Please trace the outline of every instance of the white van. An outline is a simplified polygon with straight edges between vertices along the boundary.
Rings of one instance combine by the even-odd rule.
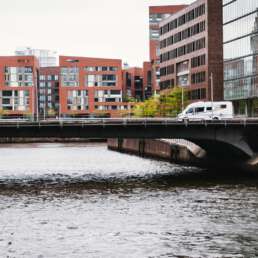
[[[232,119],[233,117],[233,107],[232,102],[228,101],[223,101],[221,102],[199,102],[193,103],[187,106],[185,110],[181,113],[177,117],[179,121],[190,120],[213,120]]]

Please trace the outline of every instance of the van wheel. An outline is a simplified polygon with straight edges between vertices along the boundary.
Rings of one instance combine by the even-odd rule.
[[[213,120],[218,121],[220,119],[217,117],[213,117]]]

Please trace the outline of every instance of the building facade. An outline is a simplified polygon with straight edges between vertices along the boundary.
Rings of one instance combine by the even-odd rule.
[[[144,62],[143,65],[143,85],[144,95],[144,99],[147,99],[151,97],[153,93],[152,88],[152,67],[151,62]]]
[[[192,4],[181,10],[160,23],[160,86],[161,90],[178,86],[183,87],[188,93],[188,97],[191,102],[202,100],[223,100],[223,51],[222,12],[222,0],[197,0]]]
[[[124,113],[126,113],[130,105],[122,102],[122,61],[117,59],[88,58],[86,57],[76,57],[60,56],[59,60],[60,66],[60,85],[59,89],[60,103],[60,115],[63,116],[120,116]]]
[[[186,7],[186,5],[171,5],[167,6],[150,6],[149,9],[149,56],[152,67],[152,91],[154,92],[158,92],[159,90],[160,73],[159,68],[160,59],[159,61],[160,54],[160,50],[159,37],[160,36],[159,23],[163,20],[167,18],[171,15]]]
[[[15,54],[17,56],[36,56],[39,62],[39,66],[42,67],[53,67],[58,66],[58,61],[57,52],[51,50],[43,49],[34,49],[30,47],[21,47],[16,49]]]
[[[46,118],[47,117],[54,117],[59,116],[59,77],[60,71],[59,67],[41,67],[39,70],[39,76],[38,95],[39,111],[40,117]]]
[[[223,0],[223,29],[224,35],[223,39],[224,45],[224,99],[233,101],[235,113],[238,115],[258,116],[258,1],[254,0],[237,0],[233,1],[227,0]]]
[[[123,70],[123,94],[126,100],[127,99],[133,98],[138,100],[141,101],[144,99],[144,95],[143,78],[143,68],[135,67],[131,67],[133,68],[128,68]]]
[[[38,63],[37,59],[33,56],[2,56],[0,59],[0,106],[1,116],[16,117],[32,117],[38,115],[37,110],[37,92],[38,70]]]

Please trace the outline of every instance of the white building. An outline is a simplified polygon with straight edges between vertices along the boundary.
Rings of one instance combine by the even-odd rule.
[[[25,56],[32,55],[37,57],[38,58],[40,67],[49,67],[58,66],[58,59],[57,52],[51,50],[41,49],[34,49],[30,47],[20,47],[16,49],[15,54],[16,55],[21,56]]]

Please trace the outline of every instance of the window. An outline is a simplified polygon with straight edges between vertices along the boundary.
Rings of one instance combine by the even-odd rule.
[[[204,107],[198,107],[194,110],[198,113],[204,112]]]
[[[204,55],[200,55],[202,56],[198,56],[191,59],[191,67],[193,68],[198,67],[204,65],[205,65],[206,61],[205,58],[207,57]]]
[[[39,84],[40,88],[46,87],[45,86],[45,82],[40,82]]]
[[[161,90],[171,88],[174,86],[174,79],[169,80],[163,81],[162,81],[159,83],[160,87]]]
[[[117,71],[118,69],[118,67],[109,67],[109,71]]]
[[[95,71],[95,67],[92,66],[88,66],[84,68],[86,71]]]
[[[206,89],[204,88],[200,88],[198,89],[192,90],[188,92],[188,99],[190,100],[194,100],[205,99],[206,97]]]
[[[192,74],[191,78],[193,79],[191,80],[192,84],[196,84],[204,82],[206,79],[206,74],[205,72],[202,72],[198,73]]]
[[[24,111],[28,110],[29,100],[29,92],[26,90],[14,90],[10,91],[2,91],[2,99],[1,101],[2,109],[7,110],[15,110]]]
[[[94,66],[96,67],[92,66],[87,66],[83,68],[85,69],[83,70],[89,71],[87,72],[98,71],[117,71],[118,69],[118,67],[114,66]]]
[[[116,86],[116,78],[117,78],[115,74],[105,74],[101,75],[86,75],[85,80],[85,86],[91,87],[96,86],[96,87],[101,86]]]
[[[79,69],[76,67],[62,67],[61,70],[61,80],[62,86],[78,86],[79,84]]]
[[[156,40],[159,39],[160,34],[159,33],[159,29],[150,29],[150,39]]]
[[[84,111],[88,110],[88,91],[86,90],[70,90],[69,92],[68,90],[67,105],[67,109],[70,110],[76,111],[80,110],[84,110]]]
[[[33,71],[32,67],[5,67],[5,76],[4,74],[5,81],[5,85],[13,87],[12,86],[16,87],[21,86],[33,86]]]
[[[12,91],[3,91],[2,94],[3,97],[8,96],[12,96]]]
[[[194,110],[195,109],[191,108],[185,113],[188,114],[192,114]]]

